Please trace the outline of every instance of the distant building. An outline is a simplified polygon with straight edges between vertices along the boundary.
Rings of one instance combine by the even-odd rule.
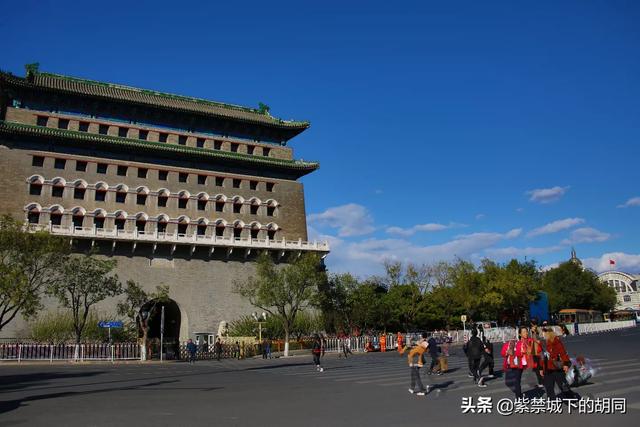
[[[598,274],[598,277],[616,291],[617,301],[615,310],[640,310],[640,293],[638,290],[638,285],[640,278],[640,276],[617,271],[609,271]]]
[[[169,285],[171,302],[167,307],[166,339],[182,340],[217,331],[220,322],[233,320],[252,311],[248,303],[233,292],[233,281],[245,280],[255,272],[255,258],[265,250],[284,263],[306,251],[328,254],[328,243],[308,242],[303,184],[297,180],[319,168],[318,163],[294,159],[288,141],[309,127],[308,122],[286,121],[271,116],[266,105],[256,109],[137,88],[40,72],[37,65],[30,65],[24,78],[0,71],[0,212],[27,221],[32,227],[71,238],[75,252],[92,250],[118,261],[117,273],[122,281],[132,279],[151,292],[160,284]],[[14,336],[25,323],[17,322],[2,331],[2,336]],[[116,314],[114,301],[101,307],[106,314]]]

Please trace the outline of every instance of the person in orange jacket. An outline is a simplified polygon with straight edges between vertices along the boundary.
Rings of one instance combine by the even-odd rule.
[[[420,377],[420,369],[423,365],[423,355],[428,347],[426,339],[421,339],[415,347],[411,349],[408,355],[408,362],[411,372],[411,385],[409,389],[409,393],[415,393],[419,396],[423,396],[430,390],[428,385],[425,389]]]
[[[546,350],[543,366],[539,368],[539,373],[543,378],[543,382],[547,395],[548,399],[556,399],[555,386],[557,383],[562,395],[570,395],[571,391],[566,381],[566,374],[571,366],[571,362],[563,344],[560,339],[551,328],[547,328],[542,331],[545,338]]]

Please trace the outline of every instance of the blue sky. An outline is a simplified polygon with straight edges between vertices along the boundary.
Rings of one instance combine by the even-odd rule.
[[[396,259],[424,263],[457,256],[476,261],[486,257],[498,260],[533,258],[545,267],[568,258],[572,245],[590,267],[603,271],[613,258],[621,270],[640,274],[640,167],[640,25],[640,3],[636,1],[574,1],[334,2],[246,2],[204,5],[199,2],[112,2],[103,3],[36,1],[4,2],[0,27],[5,38],[0,68],[22,75],[25,62],[40,62],[42,70],[252,106],[264,101],[276,117],[311,120],[312,128],[290,142],[298,158],[321,161],[321,169],[304,179],[311,237],[331,240],[333,250],[326,262],[332,271],[351,271],[362,276],[380,273],[382,259]]]

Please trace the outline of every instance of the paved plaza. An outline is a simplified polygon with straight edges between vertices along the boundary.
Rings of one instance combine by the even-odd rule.
[[[637,425],[640,414],[640,361],[638,357],[640,329],[636,328],[610,333],[566,338],[567,348],[571,356],[582,354],[592,358],[599,372],[593,383],[575,389],[583,398],[627,398],[627,414],[597,415],[559,414],[502,416],[495,413],[489,414],[462,414],[461,407],[462,397],[491,397],[493,402],[512,396],[501,378],[488,382],[488,387],[480,390],[467,376],[466,362],[459,347],[454,348],[450,361],[450,373],[442,376],[427,376],[425,382],[432,386],[432,390],[425,398],[408,394],[409,371],[404,358],[395,353],[357,355],[346,360],[337,358],[335,354],[324,356],[325,372],[319,374],[312,365],[310,356],[297,356],[287,359],[202,361],[194,365],[178,362],[143,364],[80,364],[0,365],[0,426],[18,425],[41,426],[151,426],[260,425],[297,426],[460,425],[464,422],[473,425],[539,425],[546,423],[587,426],[609,424],[619,426]],[[523,390],[532,389],[534,379],[530,372],[523,378]],[[501,372],[501,360],[498,356],[495,370]]]

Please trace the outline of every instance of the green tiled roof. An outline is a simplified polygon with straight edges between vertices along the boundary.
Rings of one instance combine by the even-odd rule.
[[[252,155],[178,145],[98,134],[29,125],[14,122],[0,121],[0,134],[16,134],[30,136],[48,137],[100,143],[127,148],[133,148],[151,151],[180,154],[199,157],[206,159],[226,160],[238,163],[244,163],[256,166],[263,165],[268,168],[283,169],[302,172],[301,176],[319,168],[319,163],[294,160],[279,159]]]
[[[155,107],[161,107],[186,112],[196,113],[237,120],[272,127],[302,131],[310,126],[308,121],[289,121],[276,118],[257,109],[250,108],[190,97],[183,96],[103,82],[35,71],[28,74],[27,79],[14,76],[8,73],[0,73],[0,79],[8,83],[25,87],[38,88],[58,91],[68,93],[123,101]]]

